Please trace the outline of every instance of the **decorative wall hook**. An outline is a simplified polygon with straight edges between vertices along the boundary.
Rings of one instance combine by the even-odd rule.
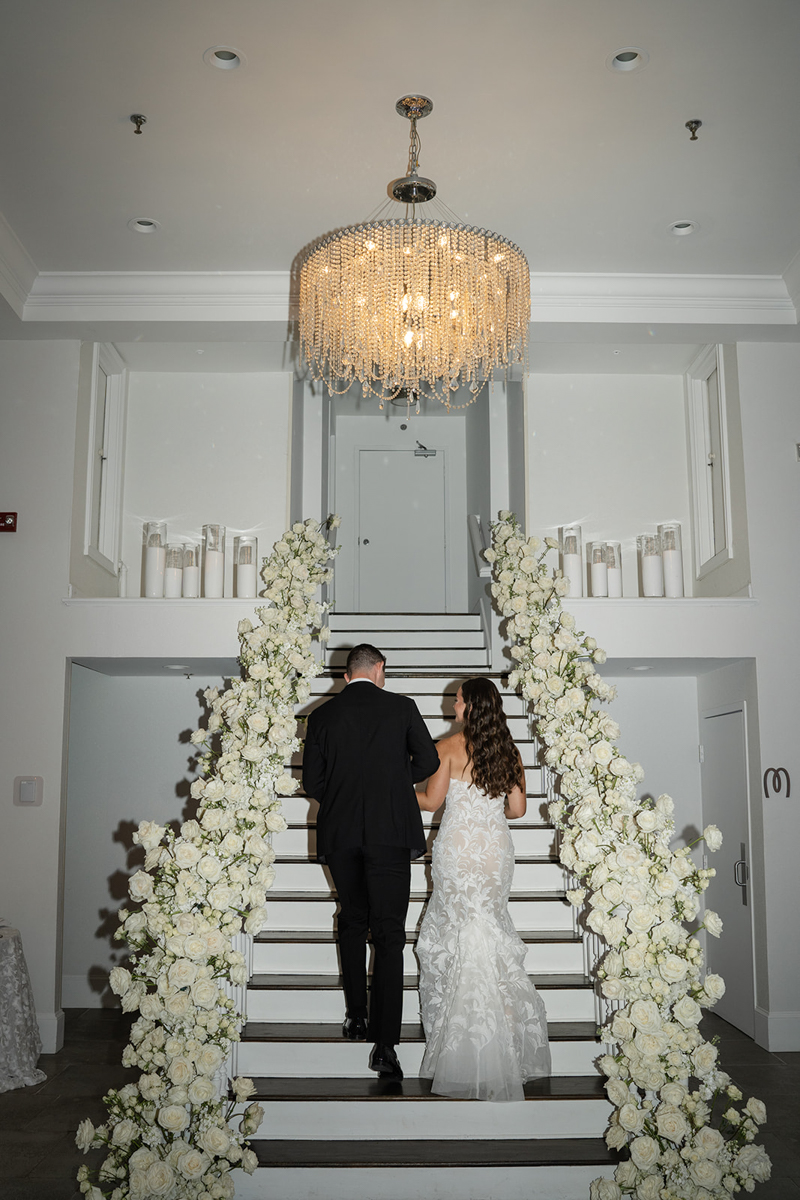
[[[781,795],[784,781],[785,781],[786,797],[788,799],[790,795],[790,776],[786,768],[781,767],[777,768],[766,768],[763,778],[764,794],[767,799],[771,791],[773,795]]]
[[[697,131],[703,124],[702,120],[696,119],[691,119],[685,123],[685,127],[690,131],[691,135],[690,140],[694,141],[698,140],[697,135]]]
[[[130,121],[136,125],[135,134],[140,135],[142,132],[142,126],[147,120],[146,116],[139,114],[132,114],[130,117]]]

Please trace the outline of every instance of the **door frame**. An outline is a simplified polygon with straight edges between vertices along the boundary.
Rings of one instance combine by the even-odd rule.
[[[748,879],[749,896],[748,913],[750,932],[753,986],[754,1029],[758,1032],[758,981],[756,957],[755,902],[753,847],[752,795],[750,775],[750,758],[747,701],[743,699],[734,699],[725,704],[717,705],[700,711],[700,744],[703,745],[702,733],[704,728],[703,720],[741,712],[744,756],[748,865],[749,874]],[[709,865],[713,865],[713,856],[704,854],[704,859],[712,859]],[[702,776],[701,772],[701,807],[703,807]],[[705,813],[702,814],[705,828]]]

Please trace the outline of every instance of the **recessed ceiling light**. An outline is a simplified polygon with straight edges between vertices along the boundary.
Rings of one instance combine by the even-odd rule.
[[[618,50],[607,58],[606,63],[608,69],[617,72],[629,72],[643,68],[649,60],[649,54],[643,49],[636,47],[625,47]]]
[[[652,666],[648,665],[637,665],[628,668],[629,671],[638,672],[647,672],[653,670]]]
[[[127,222],[127,227],[131,230],[138,233],[149,234],[157,232],[160,227],[160,223],[154,219],[144,218],[133,218]]]
[[[695,221],[684,219],[671,222],[668,228],[671,233],[676,236],[686,236],[694,233],[700,228],[699,223]]]
[[[240,51],[228,46],[218,46],[207,49],[203,55],[203,61],[208,65],[224,70],[232,70],[245,65],[246,59]]]

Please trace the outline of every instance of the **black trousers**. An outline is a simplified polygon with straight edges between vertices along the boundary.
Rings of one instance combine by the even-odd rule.
[[[410,851],[408,847],[386,846],[368,846],[344,849],[328,854],[327,861],[339,898],[338,935],[343,981],[348,1016],[369,1017],[368,1036],[374,1042],[394,1046],[400,1041],[403,986],[403,955],[406,937],[405,926],[410,890]],[[369,1010],[367,1003],[367,943],[369,934],[375,948]]]

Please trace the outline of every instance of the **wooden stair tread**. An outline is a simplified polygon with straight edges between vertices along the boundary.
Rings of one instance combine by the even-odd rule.
[[[242,1029],[241,1038],[242,1042],[331,1042],[348,1044],[342,1036],[342,1022],[311,1022],[305,1023],[248,1021]],[[566,1021],[547,1024],[549,1041],[597,1041],[597,1027],[594,1021]],[[401,1026],[401,1042],[419,1042],[425,1040],[421,1023],[408,1023]]]
[[[342,986],[341,976],[337,974],[306,974],[302,973],[288,974],[255,973],[251,977],[247,986],[253,990],[324,990],[337,989]],[[556,974],[545,974],[541,975],[529,974],[529,978],[536,988],[541,990],[564,989],[585,989],[591,986],[590,982],[584,975]],[[415,974],[403,976],[403,986],[405,990],[417,990],[419,983],[419,976]]]
[[[290,930],[270,929],[254,936],[254,942],[258,944],[315,943],[334,943],[338,940],[333,930]],[[525,944],[550,944],[554,943],[575,944],[581,943],[582,939],[579,933],[570,930],[518,931],[518,935]],[[406,931],[406,944],[416,944],[418,934],[412,931]]]
[[[382,1080],[371,1074],[362,1078],[343,1077],[323,1078],[252,1077],[256,1090],[253,1098],[260,1101],[349,1100],[367,1100],[380,1099],[442,1102],[449,1098],[431,1094],[431,1080],[413,1077],[402,1080]],[[603,1077],[598,1074],[590,1076],[560,1076],[532,1080],[524,1085],[525,1100],[604,1100],[606,1096]]]
[[[332,1141],[304,1140],[255,1140],[250,1143],[262,1167],[368,1167],[413,1166],[433,1168],[468,1167],[532,1167],[550,1165],[604,1165],[617,1163],[620,1157],[608,1149],[602,1138],[570,1139],[426,1140],[374,1140]]]

